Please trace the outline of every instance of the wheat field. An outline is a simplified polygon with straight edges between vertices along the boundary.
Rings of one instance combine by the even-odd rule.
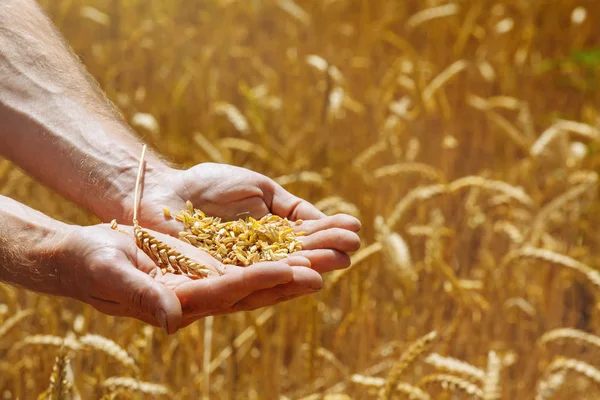
[[[148,145],[182,168],[209,161],[245,166],[274,178],[290,191],[316,204],[327,214],[350,213],[362,220],[361,249],[353,255],[351,268],[327,274],[322,292],[265,309],[200,320],[173,336],[136,321],[105,316],[77,302],[36,295],[0,285],[0,395],[2,399],[54,398],[52,392],[64,392],[70,398],[275,399],[521,399],[600,398],[600,270],[600,207],[596,197],[600,164],[600,37],[595,28],[600,12],[595,1],[389,0],[45,0],[41,3],[88,69]],[[5,160],[0,160],[0,192],[61,220],[83,225],[99,220],[35,182]]]

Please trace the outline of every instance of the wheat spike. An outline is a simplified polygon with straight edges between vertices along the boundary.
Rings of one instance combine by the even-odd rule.
[[[166,396],[170,394],[169,389],[163,385],[140,381],[136,379],[128,377],[111,377],[102,382],[102,387],[112,391],[122,390],[141,393],[156,396]]]
[[[416,273],[413,268],[410,254],[408,246],[401,236],[389,228],[382,216],[376,216],[375,221],[376,237],[383,247],[384,253],[389,262],[384,265],[389,265],[394,267],[391,272],[399,276],[407,290],[412,291],[414,287],[417,277]]]
[[[139,205],[139,187],[144,164],[145,151],[147,146],[143,145],[136,182],[134,198],[134,213],[133,220],[134,234],[137,246],[145,252],[155,263],[159,268],[163,269],[163,273],[169,272],[179,274],[185,274],[193,278],[205,278],[213,274],[212,270],[193,261],[173,248],[162,242],[141,227],[138,222],[137,217]]]
[[[571,340],[580,345],[587,345],[592,346],[600,350],[600,337],[590,333],[583,332],[583,331],[571,328],[558,328],[545,333],[543,335],[538,341],[538,345],[546,345],[551,342],[558,341]]]
[[[80,344],[87,348],[99,351],[106,354],[124,366],[132,369],[136,372],[138,368],[134,359],[122,348],[118,344],[111,340],[102,336],[93,334],[87,334],[79,339]]]
[[[401,163],[380,167],[373,171],[373,177],[377,179],[396,176],[402,174],[416,174],[421,176],[426,179],[441,182],[445,180],[443,172],[427,164],[419,163],[413,162],[415,163]]]
[[[358,374],[353,374],[350,378],[351,382],[359,386],[371,389],[377,389],[381,388],[385,385],[386,381],[384,378],[370,376]],[[395,393],[399,393],[403,394],[410,399],[419,400],[429,400],[430,396],[421,389],[417,387],[404,382],[399,382],[395,389]]]
[[[483,384],[483,389],[484,393],[483,398],[485,400],[499,400],[501,397],[500,374],[502,365],[500,359],[494,351],[490,351],[488,354],[488,363],[485,378]]]
[[[530,234],[529,235],[528,242],[533,246],[537,245],[544,231],[547,222],[548,222],[550,215],[561,208],[566,206],[571,203],[586,193],[590,192],[597,187],[598,179],[598,174],[594,172],[589,172],[582,176],[582,182],[571,188],[561,195],[555,198],[543,207],[537,214],[533,222]]]
[[[563,384],[565,382],[566,372],[567,371],[563,370],[558,372],[549,374],[543,379],[539,381],[536,392],[535,400],[546,400],[550,399]]]
[[[560,357],[556,359],[547,367],[546,372],[549,374],[553,374],[558,373],[562,371],[571,371],[575,372],[584,376],[595,383],[595,384],[600,385],[600,370],[585,362],[574,359]]]
[[[451,4],[442,5],[422,10],[414,14],[408,19],[407,23],[407,27],[411,30],[424,23],[433,19],[446,17],[451,16],[458,14],[460,9],[458,4],[450,3]]]
[[[66,348],[61,348],[59,354],[57,355],[52,374],[50,378],[49,393],[48,400],[65,400],[71,398],[72,392],[72,386],[73,384],[68,378],[69,359],[68,358]]]
[[[483,370],[468,363],[451,357],[446,357],[436,353],[431,353],[425,360],[425,361],[441,371],[453,373],[460,376],[466,377],[467,379],[482,382],[484,381],[486,375]]]
[[[81,348],[80,344],[76,339],[69,337],[64,338],[62,337],[50,335],[32,335],[24,337],[24,339],[14,345],[15,350],[19,350],[26,346],[39,346],[46,347],[50,346],[55,347],[63,347],[73,351],[77,351]]]
[[[501,267],[505,267],[521,259],[533,259],[545,261],[555,265],[562,266],[578,272],[587,278],[588,281],[598,290],[600,290],[600,272],[570,257],[549,250],[530,247],[527,246],[509,253],[502,261]]]
[[[476,385],[466,380],[453,375],[445,374],[435,374],[424,377],[420,382],[418,386],[428,386],[434,384],[438,384],[445,390],[459,390],[472,397],[480,399],[484,399],[484,392]]]
[[[419,339],[415,342],[401,355],[400,359],[388,373],[385,384],[381,389],[378,396],[379,400],[390,400],[394,394],[394,390],[403,372],[422,354],[429,348],[437,337],[437,331],[432,331]]]
[[[34,309],[25,309],[27,310],[22,310],[18,312],[14,315],[6,320],[0,327],[0,340],[11,330],[19,323],[26,318],[34,314]]]

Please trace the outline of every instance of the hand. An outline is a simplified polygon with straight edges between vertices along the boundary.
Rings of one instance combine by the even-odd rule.
[[[321,276],[311,268],[311,260],[300,255],[293,255],[282,261],[256,263],[249,267],[223,265],[206,253],[173,237],[149,231],[158,239],[175,248],[195,261],[216,271],[221,269],[222,275],[215,274],[205,279],[193,279],[187,276],[161,272],[147,255],[135,245],[131,227],[124,227],[127,233],[112,230],[107,224],[88,227],[73,227],[56,246],[52,259],[56,267],[63,295],[80,300],[109,315],[132,317],[162,328],[171,334],[199,319],[209,315],[217,315],[269,306],[288,299],[317,291],[323,286]]]
[[[341,214],[328,217],[310,203],[291,194],[270,178],[247,169],[223,164],[203,163],[184,171],[171,169],[162,170],[145,178],[139,220],[141,225],[155,230],[177,236],[182,227],[180,222],[164,217],[162,207],[167,206],[174,214],[185,208],[185,201],[190,200],[196,208],[200,209],[208,215],[230,220],[251,216],[258,219],[269,213],[293,220],[303,219],[303,223],[297,226],[295,230],[307,232],[307,236],[300,238],[304,251],[295,254],[308,257],[314,269],[321,273],[350,266],[350,259],[347,253],[355,251],[360,247],[360,239],[357,234],[361,226],[360,222],[352,216]],[[124,206],[126,210],[124,221],[131,221],[133,210],[133,199],[126,199]]]

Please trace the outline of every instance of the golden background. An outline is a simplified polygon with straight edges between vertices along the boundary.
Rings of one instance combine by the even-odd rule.
[[[74,351],[68,375],[82,398],[138,398],[143,388],[112,393],[103,386],[107,377],[126,376],[165,386],[171,392],[166,398],[197,399],[381,399],[380,385],[402,383],[393,398],[583,399],[600,397],[600,338],[591,335],[599,330],[597,299],[600,288],[597,190],[600,134],[599,100],[600,40],[597,30],[600,12],[595,1],[389,0],[203,0],[46,0],[41,3],[91,73],[146,142],[181,168],[208,161],[241,165],[274,178],[292,192],[315,203],[327,213],[348,212],[362,219],[362,246],[348,271],[328,274],[322,293],[267,309],[202,320],[171,337],[135,321],[107,317],[77,303],[0,287],[0,397],[33,399],[48,386],[58,346],[26,344],[35,335],[76,338],[86,334],[101,335],[119,344],[138,367],[93,349]],[[61,220],[87,225],[98,221],[0,159],[0,192]],[[397,377],[392,367],[406,360],[410,344],[434,330],[438,337]],[[443,357],[452,357],[474,365],[466,371]]]

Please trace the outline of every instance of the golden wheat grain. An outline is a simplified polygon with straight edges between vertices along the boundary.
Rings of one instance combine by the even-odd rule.
[[[247,266],[256,262],[265,261],[276,261],[286,258],[289,254],[302,249],[302,243],[296,239],[302,232],[294,233],[294,227],[302,223],[301,219],[293,222],[275,215],[268,214],[258,220],[251,217],[234,221],[221,222],[220,218],[207,217],[201,210],[194,210],[192,204],[188,201],[186,205],[186,210],[182,210],[175,218],[182,223],[184,230],[179,235],[181,240],[202,249],[219,261],[225,264],[235,264],[241,266]]]
[[[418,386],[427,386],[435,384],[440,385],[442,389],[451,391],[455,390],[459,390],[472,397],[480,399],[484,399],[484,393],[478,386],[468,381],[453,375],[443,374],[435,374],[433,375],[429,375],[421,379]]]
[[[79,343],[86,348],[104,353],[120,363],[122,365],[135,371],[137,371],[138,367],[134,359],[122,348],[115,342],[102,336],[94,334],[87,334],[79,338]]]
[[[402,354],[399,360],[388,373],[385,384],[381,389],[378,396],[379,400],[388,400],[392,398],[394,391],[403,372],[421,355],[426,351],[427,351],[437,337],[437,331],[433,331],[418,339],[417,341],[410,345],[408,349]]]
[[[470,380],[475,380],[481,382],[483,382],[486,376],[485,371],[466,362],[450,357],[446,357],[436,353],[431,353],[424,361],[430,364],[441,371],[453,373],[459,376],[463,376]]]
[[[163,385],[140,381],[136,379],[128,377],[110,377],[102,382],[102,387],[111,391],[115,391],[122,390],[141,393],[153,396],[166,396],[170,394],[169,389]]]

